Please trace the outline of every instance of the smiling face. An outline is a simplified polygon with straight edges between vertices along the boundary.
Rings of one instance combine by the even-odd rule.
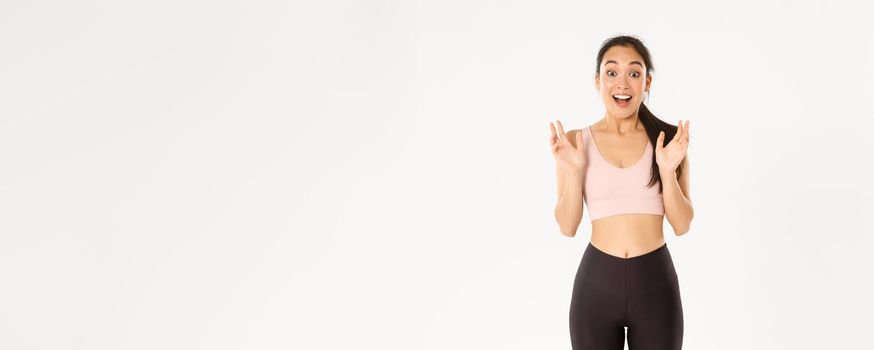
[[[595,85],[606,107],[607,113],[617,118],[627,118],[636,115],[643,100],[644,95],[650,88],[652,77],[646,74],[645,60],[632,48],[618,45],[609,48],[604,55],[598,72],[595,76]],[[615,97],[617,95],[631,96],[626,101]]]

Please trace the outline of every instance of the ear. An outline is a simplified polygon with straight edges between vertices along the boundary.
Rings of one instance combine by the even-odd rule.
[[[597,71],[594,75],[594,82],[596,91],[597,91],[600,85],[599,73]]]

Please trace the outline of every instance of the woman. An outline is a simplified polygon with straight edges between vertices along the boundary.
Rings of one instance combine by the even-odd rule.
[[[598,54],[594,81],[607,110],[601,120],[583,129],[565,132],[560,122],[550,123],[552,152],[557,164],[558,201],[554,214],[562,234],[573,238],[581,221],[584,200],[588,209],[592,227],[591,239],[584,252],[575,277],[570,305],[570,335],[573,349],[623,349],[626,335],[629,349],[682,349],[683,313],[677,275],[663,235],[663,219],[665,215],[677,236],[687,233],[694,214],[689,195],[688,122],[673,126],[655,117],[642,102],[642,96],[650,91],[653,66],[648,50],[639,39],[629,36],[619,36],[605,40]]]

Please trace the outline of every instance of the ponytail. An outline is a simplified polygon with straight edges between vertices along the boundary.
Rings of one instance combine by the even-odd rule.
[[[658,140],[659,133],[663,131],[665,132],[664,140],[665,144],[671,140],[678,131],[678,127],[665,122],[655,116],[642,101],[638,113],[639,120],[643,124],[653,149],[657,149],[656,144]],[[663,186],[661,182],[660,170],[655,158],[655,152],[653,152],[652,159],[651,173],[650,180],[646,187],[651,187],[657,182],[659,185],[659,193],[663,193]],[[682,161],[676,170],[676,176],[679,176],[686,161]]]

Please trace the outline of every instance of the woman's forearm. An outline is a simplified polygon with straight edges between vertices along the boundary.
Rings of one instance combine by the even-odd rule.
[[[577,175],[559,174],[564,177],[560,184],[558,199],[554,214],[562,234],[569,237],[574,237],[578,227],[582,219],[583,205],[582,191],[584,180],[582,175]]]
[[[678,181],[675,171],[661,171],[661,178],[663,189],[663,199],[666,217],[673,228],[677,237],[688,232],[694,213],[691,203],[683,194]]]

